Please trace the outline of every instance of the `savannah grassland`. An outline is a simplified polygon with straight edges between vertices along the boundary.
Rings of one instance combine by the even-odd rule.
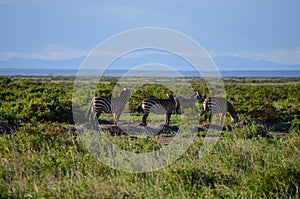
[[[110,168],[99,161],[86,149],[77,135],[72,122],[72,95],[74,77],[0,77],[0,120],[14,128],[14,134],[1,128],[0,141],[0,198],[300,198],[300,132],[299,128],[300,118],[300,79],[271,78],[267,79],[259,79],[230,78],[224,79],[227,97],[239,113],[240,124],[229,128],[230,122],[228,117],[226,124],[227,129],[206,157],[200,159],[198,154],[203,142],[205,132],[201,132],[190,147],[176,162],[156,172],[135,174],[124,172]],[[106,134],[114,143],[124,149],[137,153],[153,151],[163,147],[165,143],[158,141],[173,135],[163,135],[140,138],[135,138],[128,136],[113,136]],[[154,97],[163,98],[168,89],[154,85],[145,85],[132,93],[129,108],[134,114],[136,105],[145,97]],[[98,95],[110,96],[112,91],[116,84],[114,78],[108,78],[103,82],[99,84],[91,96]],[[82,107],[82,113],[77,113],[84,115],[90,103],[91,98],[84,97],[73,100],[73,107]],[[190,83],[194,89],[208,94],[204,82],[191,78]],[[180,121],[180,116],[172,116],[172,125],[177,125]],[[137,122],[141,121],[141,116],[134,115],[132,119]],[[205,125],[202,116],[199,125]],[[185,89],[178,86],[179,91]]]

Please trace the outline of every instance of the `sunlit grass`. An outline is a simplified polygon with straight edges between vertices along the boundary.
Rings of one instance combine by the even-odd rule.
[[[261,130],[255,126],[249,128],[247,127],[228,132],[220,139],[206,157],[199,159],[199,151],[203,143],[203,138],[197,138],[187,151],[179,160],[161,170],[152,173],[132,174],[115,170],[103,164],[90,154],[77,136],[68,135],[57,130],[53,135],[53,129],[50,124],[35,128],[31,127],[24,127],[12,135],[1,135],[0,140],[0,198],[13,197],[19,198],[30,197],[36,198],[47,197],[65,197],[69,198],[80,197],[121,197],[139,198],[144,197],[149,198],[208,197],[269,197],[299,197],[300,173],[299,157],[300,153],[300,135],[296,133],[274,138],[261,136]],[[164,146],[158,143],[160,137],[134,139],[126,136],[111,136],[111,140],[122,149],[137,153],[157,150]]]
[[[83,143],[83,139],[71,130],[69,124],[71,114],[73,78],[55,77],[15,77],[13,78],[0,78],[1,89],[0,96],[0,119],[16,127],[17,131],[12,135],[0,134],[0,198],[300,198],[300,141],[299,120],[300,108],[299,104],[300,90],[299,79],[225,79],[227,99],[232,103],[239,113],[240,123],[236,126],[227,127],[231,122],[228,116],[225,122],[228,131],[223,131],[217,142],[204,158],[199,158],[199,152],[204,145],[207,131],[199,132],[188,150],[173,163],[155,172],[135,174],[120,171],[107,166],[91,154]],[[168,146],[176,136],[176,132],[163,135],[138,135],[139,131],[133,136],[113,136],[108,132],[104,132],[107,139],[122,150],[140,154],[153,152]],[[79,114],[84,118],[92,97],[96,94],[108,96],[116,84],[117,78],[109,78],[105,82],[101,82],[95,92],[86,93],[86,89],[91,87],[88,77],[73,103],[80,108]],[[165,96],[164,89],[160,91],[153,85],[144,87],[132,97],[132,109],[139,103],[144,94],[156,96]],[[120,124],[131,121],[136,128],[142,121],[142,116],[132,110],[123,114],[120,119]],[[189,125],[188,115],[171,115],[171,126],[179,126],[183,129]],[[156,127],[163,127],[165,116],[150,114],[146,121],[150,124],[157,123]],[[270,131],[265,124],[279,124],[288,124],[289,129],[283,132]],[[196,79],[190,79],[192,87],[204,92],[206,88],[203,81]],[[105,120],[112,123],[114,118],[110,115],[104,114],[100,116],[99,121]],[[204,122],[202,117],[194,117],[201,122],[196,127],[208,126],[208,121]],[[177,87],[178,95],[185,92],[184,87]],[[185,136],[190,136],[192,132],[179,132]],[[129,82],[135,83],[131,78]],[[214,118],[215,123],[219,120]]]

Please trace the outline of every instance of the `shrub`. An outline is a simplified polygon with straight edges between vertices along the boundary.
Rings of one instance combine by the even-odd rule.
[[[271,138],[271,135],[270,135],[265,127],[261,125],[253,124],[252,125],[248,125],[240,128],[234,128],[236,129],[232,132],[225,134],[225,136],[234,137],[232,138],[239,139],[243,139],[260,138],[258,137],[265,138]]]

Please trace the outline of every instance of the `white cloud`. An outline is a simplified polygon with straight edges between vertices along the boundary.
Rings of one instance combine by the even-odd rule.
[[[171,55],[171,53],[159,50],[145,49],[143,50],[142,50],[131,52],[123,56],[123,58],[127,59],[132,58],[137,58],[146,56],[151,55]]]
[[[261,58],[268,59],[269,59],[276,62],[284,64],[288,64],[295,65],[300,64],[300,47],[297,47],[297,48],[290,50],[276,50],[272,51],[266,55]]]
[[[183,52],[170,52],[159,49],[144,48],[146,49],[142,49],[130,52],[123,54],[123,52],[111,51],[96,51],[94,52],[90,55],[88,56],[96,56],[113,57],[117,58],[118,57],[123,59],[127,59],[142,58],[147,56],[156,55],[163,55],[160,57],[163,57],[167,59],[173,56],[177,56],[188,59],[189,58],[201,58],[205,59],[210,58],[207,54],[206,51],[193,51],[187,52],[189,51]]]

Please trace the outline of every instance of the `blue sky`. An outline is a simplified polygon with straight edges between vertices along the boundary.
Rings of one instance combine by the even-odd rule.
[[[112,1],[92,0],[87,1],[77,0],[0,0],[0,60],[5,60],[14,57],[18,57],[31,59],[36,58],[50,60],[61,60],[77,58],[85,55],[101,42],[114,34],[134,28],[147,27],[156,27],[169,28],[183,33],[194,39],[205,48],[212,57],[221,56],[234,56],[258,60],[266,60],[284,64],[300,64],[300,0],[222,0],[195,0],[185,1],[179,0],[175,1],[167,0],[156,1],[150,0],[134,0],[126,1],[116,0]]]

